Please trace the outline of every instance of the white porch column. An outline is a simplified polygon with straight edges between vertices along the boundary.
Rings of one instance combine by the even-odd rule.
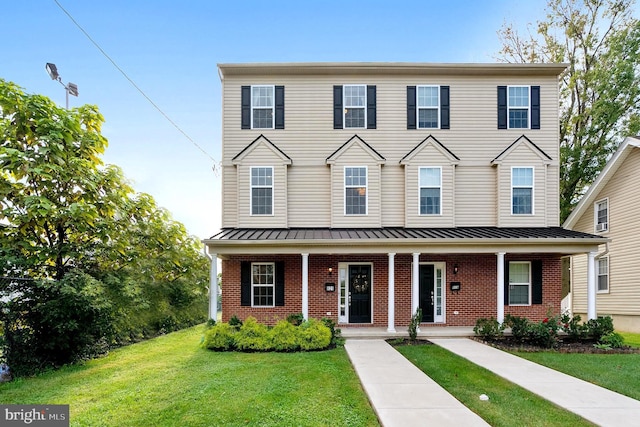
[[[420,253],[413,253],[412,272],[412,276],[411,284],[412,282],[411,302],[411,306],[412,310],[411,315],[412,317],[416,312],[416,311],[419,306],[419,259]]]
[[[597,252],[588,252],[587,279],[587,316],[588,320],[595,319],[597,318],[596,301],[596,270],[595,257],[597,254]]]
[[[396,332],[395,327],[395,306],[394,308],[395,300],[395,285],[394,281],[395,269],[394,260],[396,253],[389,253],[388,256],[388,327],[387,332]]]
[[[505,264],[504,262],[505,252],[498,252],[497,255],[497,320],[501,325],[504,321],[504,293],[505,273],[504,268]]]
[[[210,288],[209,295],[210,293],[209,304],[209,318],[217,321],[217,303],[219,291],[218,287],[217,272],[217,254],[213,253],[214,254],[209,254],[211,264],[210,267]]]
[[[302,313],[305,320],[309,319],[308,314],[308,258],[309,254],[307,252],[302,254]]]

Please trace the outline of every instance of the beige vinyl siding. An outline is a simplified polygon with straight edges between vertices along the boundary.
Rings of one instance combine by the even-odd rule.
[[[594,200],[599,201],[608,197],[609,231],[604,233],[594,233],[594,209],[593,204],[586,209],[585,213],[576,223],[574,230],[601,235],[610,238],[609,249],[609,293],[597,293],[596,305],[598,314],[640,315],[640,263],[638,263],[638,239],[640,227],[640,194],[637,190],[637,183],[640,176],[640,149],[632,148],[628,156],[602,189]],[[575,289],[574,304],[586,307],[586,270],[579,269],[573,272],[575,280],[573,288]],[[600,246],[600,252],[604,252],[606,246]]]
[[[455,226],[461,227],[466,226],[484,226],[496,224],[496,199],[495,168],[487,164],[483,166],[456,167],[455,174]]]
[[[274,164],[265,164],[253,163],[249,165],[238,165],[238,180],[239,184],[238,199],[238,227],[287,227],[287,166]],[[257,166],[269,166],[273,167],[273,215],[251,215],[251,196],[250,173],[251,167]]]
[[[320,167],[326,164],[327,157],[356,134],[387,159],[382,169],[382,204],[376,221],[378,225],[400,225],[408,216],[403,204],[396,203],[407,190],[393,187],[405,183],[404,170],[398,162],[430,133],[461,159],[456,169],[455,225],[496,225],[495,205],[484,207],[489,195],[494,200],[496,177],[490,166],[491,161],[522,134],[526,135],[557,163],[558,156],[557,95],[557,78],[548,76],[459,76],[434,75],[426,77],[419,75],[319,75],[227,76],[223,82],[224,111],[223,116],[223,165],[229,165],[232,158],[262,133],[292,159],[294,168]],[[241,112],[240,105],[241,85],[269,84],[285,86],[285,130],[242,130],[240,126]],[[541,85],[541,129],[497,130],[497,85]],[[333,86],[346,84],[377,85],[377,129],[333,129]],[[450,130],[428,129],[406,130],[406,87],[414,85],[450,85]],[[306,203],[296,201],[289,205],[289,224],[326,223],[330,222],[326,208],[320,209],[310,219]],[[511,223],[521,226],[536,226],[547,222],[538,218],[521,218]],[[558,218],[557,203],[546,212],[546,218]],[[225,209],[223,223],[231,223],[232,210]],[[481,210],[474,209],[479,197],[483,197]],[[369,157],[364,157],[353,164],[365,164]],[[334,205],[332,216],[336,218],[336,209],[343,210],[342,202],[339,209]],[[373,214],[369,200],[369,217]],[[482,171],[475,177],[470,176],[477,171]],[[463,177],[462,184],[458,179],[458,174]],[[340,198],[344,192],[340,184]]]
[[[330,227],[331,205],[331,173],[329,165],[309,166],[301,167],[295,164],[288,169],[288,189],[289,227]],[[297,215],[291,215],[294,211]]]
[[[238,195],[237,188],[237,171],[235,166],[223,166],[221,171],[222,183],[222,227],[237,227],[237,211],[238,206],[237,195]]]

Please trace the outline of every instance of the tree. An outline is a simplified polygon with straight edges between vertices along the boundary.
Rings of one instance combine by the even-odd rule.
[[[640,22],[630,14],[635,0],[548,0],[546,20],[537,22],[536,31],[523,36],[509,24],[505,24],[498,33],[503,45],[498,58],[503,61],[528,63],[539,62],[568,63],[568,67],[560,79],[560,176],[561,221],[565,220],[588,187],[593,182],[625,135],[636,134],[640,131]]]

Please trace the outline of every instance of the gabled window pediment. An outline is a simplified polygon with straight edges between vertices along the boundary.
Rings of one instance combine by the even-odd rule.
[[[534,143],[528,138],[524,135],[522,135],[501,152],[498,156],[494,158],[491,162],[492,165],[496,165],[501,163],[509,157],[513,153],[517,150],[524,148],[529,150],[531,154],[532,154],[545,164],[550,164],[553,159],[549,156]]]
[[[332,164],[336,162],[342,155],[358,146],[362,151],[368,154],[373,161],[378,164],[382,165],[386,163],[386,159],[372,147],[363,140],[357,135],[355,135],[346,142],[329,156],[326,160],[326,164]]]
[[[399,163],[402,165],[409,165],[415,159],[420,158],[420,154],[424,151],[430,148],[435,149],[442,157],[442,163],[446,162],[453,165],[457,164],[460,160],[457,156],[433,136],[429,135],[401,159]]]
[[[273,155],[273,160],[277,161],[279,160],[280,164],[291,165],[293,160],[290,157],[263,135],[261,134],[241,151],[232,159],[232,164],[237,165],[242,164],[244,160],[248,158],[250,159],[253,153],[260,150],[267,150],[270,156]]]

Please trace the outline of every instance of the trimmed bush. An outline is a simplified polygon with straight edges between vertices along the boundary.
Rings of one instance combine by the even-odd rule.
[[[331,339],[330,346],[333,347],[344,344],[344,339],[341,335],[341,329],[335,327],[336,323],[330,318],[325,317],[321,319],[321,320],[324,325],[330,329],[331,335]]]
[[[596,319],[591,319],[587,321],[585,325],[586,329],[586,335],[596,341],[600,341],[603,336],[610,334],[614,332],[613,319],[609,316],[604,317],[599,317]]]
[[[251,316],[246,318],[235,337],[235,345],[237,349],[245,351],[263,351],[268,350],[271,348],[268,336],[268,328],[263,324],[258,323],[256,318]]]
[[[505,323],[506,325],[511,328],[511,331],[513,338],[520,342],[524,342],[527,338],[529,334],[530,323],[529,320],[523,317],[515,316],[509,314],[506,316]]]
[[[504,323],[500,324],[495,318],[491,317],[490,319],[485,318],[481,318],[477,319],[476,324],[473,329],[474,333],[481,336],[486,339],[493,339],[502,338],[505,327]]]
[[[286,321],[290,323],[295,326],[297,326],[301,325],[304,320],[304,315],[301,313],[295,313],[287,316]]]
[[[528,337],[531,343],[531,344],[546,348],[553,348],[557,343],[559,326],[557,317],[549,317],[540,322],[530,324],[528,330]]]
[[[269,339],[272,348],[276,351],[282,351],[286,352],[295,351],[300,348],[300,338],[299,329],[287,320],[280,320],[273,328],[269,330]]]
[[[204,336],[203,347],[211,350],[220,351],[227,351],[233,349],[235,345],[235,339],[234,337],[237,332],[236,329],[227,323],[219,323],[209,327],[206,331]]]
[[[328,327],[327,327],[319,321],[315,319],[310,319],[302,323],[299,328],[301,337],[300,346],[302,350],[318,350],[326,348],[330,345],[331,339],[331,332]]]

